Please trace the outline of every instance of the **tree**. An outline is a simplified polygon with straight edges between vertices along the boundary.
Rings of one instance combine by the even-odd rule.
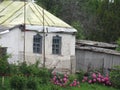
[[[77,29],[76,39],[77,38],[78,39],[84,39],[85,38],[84,34],[83,29],[81,26],[81,23],[78,21],[74,21],[73,23],[72,21],[72,26]]]
[[[115,42],[117,39],[118,41],[118,39],[120,35],[120,29],[119,31],[120,27],[120,24],[119,26],[120,20],[120,6],[119,8],[120,4],[120,0],[115,0],[114,3],[110,3],[108,2],[110,1],[106,0],[105,1],[104,0],[98,9],[97,8],[98,12],[97,10],[97,15],[98,19],[97,17],[97,22],[101,31],[100,30],[101,34],[100,32],[101,36],[101,40],[100,38],[101,41],[110,42]]]
[[[66,22],[71,25],[77,29],[78,29],[78,26],[79,25],[80,25],[79,27],[81,27],[83,31],[82,31],[85,38],[86,39],[94,40],[98,41],[113,42],[117,40],[120,35],[120,24],[119,26],[120,20],[120,0],[114,0],[114,3],[109,2],[109,0],[36,0],[38,4],[40,3],[49,11],[58,17],[62,19]],[[82,33],[78,31],[77,37],[80,36],[79,33]],[[80,24],[77,24],[77,28],[75,22],[79,23]]]

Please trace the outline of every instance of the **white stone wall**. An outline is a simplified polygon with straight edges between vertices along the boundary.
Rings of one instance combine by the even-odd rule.
[[[16,29],[9,31],[11,32],[5,33],[0,35],[0,46],[3,47],[7,47],[7,53],[11,56],[11,60],[10,58],[9,61],[10,63],[15,62],[17,62],[19,58],[18,59],[19,53],[19,48],[21,44],[20,42],[21,32],[17,27]],[[14,59],[15,60],[12,59],[13,57]]]
[[[75,56],[75,35],[62,33],[47,33],[45,39],[45,48],[46,66],[52,68],[52,67],[61,68],[66,68],[71,69],[71,62],[70,58],[71,56]],[[21,32],[21,30],[17,29],[13,30],[12,30],[8,33],[1,35],[0,44],[0,45],[4,47],[8,47],[7,52],[12,55],[12,59],[11,57],[9,60],[10,63],[14,63],[18,61],[18,59],[20,63],[21,62],[23,61],[24,45],[24,32]],[[25,56],[26,56],[25,58],[28,63],[35,63],[37,59],[38,60],[42,63],[43,63],[43,54],[34,54],[33,51],[33,36],[36,35],[36,32],[32,31],[26,31],[25,34]],[[62,37],[62,38],[61,55],[53,55],[52,52],[52,37],[58,35]],[[42,33],[39,34],[43,35]]]
[[[46,37],[45,38],[45,49],[46,65],[48,67],[53,67],[64,68],[68,68],[70,69],[71,67],[70,56],[75,56],[75,36],[70,34],[58,33],[47,33]],[[42,64],[43,62],[43,54],[34,54],[33,51],[33,35],[36,35],[36,33],[31,31],[27,31],[26,34],[26,46],[25,50],[27,58],[26,56],[26,58],[28,62],[29,63],[33,63],[37,60],[40,60]],[[58,35],[62,37],[62,42],[61,51],[61,55],[56,55],[52,54],[52,37],[55,36]],[[43,35],[42,33],[39,34]]]

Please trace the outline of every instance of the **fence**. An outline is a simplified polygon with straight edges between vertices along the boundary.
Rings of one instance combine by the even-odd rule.
[[[112,68],[113,66],[120,65],[120,53],[117,52],[113,50],[104,49],[100,48],[86,47],[77,47],[76,50],[76,70],[81,70],[86,71],[90,70],[101,69],[106,72],[108,72],[108,69]]]

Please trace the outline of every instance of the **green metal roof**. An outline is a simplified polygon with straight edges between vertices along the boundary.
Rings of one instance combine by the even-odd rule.
[[[46,26],[57,27],[61,27],[72,28],[72,27],[60,19],[50,13],[36,4],[32,2],[26,2],[26,3],[19,1],[5,1],[1,3],[0,6],[0,25],[2,25],[10,27],[21,24],[24,24],[24,20],[26,25],[33,25],[42,26],[43,24],[43,9],[44,11],[44,25]],[[25,15],[25,21],[24,19],[24,14]]]

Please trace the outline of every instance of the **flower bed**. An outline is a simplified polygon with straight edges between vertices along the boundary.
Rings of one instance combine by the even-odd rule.
[[[84,76],[82,82],[88,82],[90,84],[97,83],[109,86],[113,85],[112,84],[108,75],[105,75],[105,76],[98,72],[99,73],[91,73],[90,76]]]

